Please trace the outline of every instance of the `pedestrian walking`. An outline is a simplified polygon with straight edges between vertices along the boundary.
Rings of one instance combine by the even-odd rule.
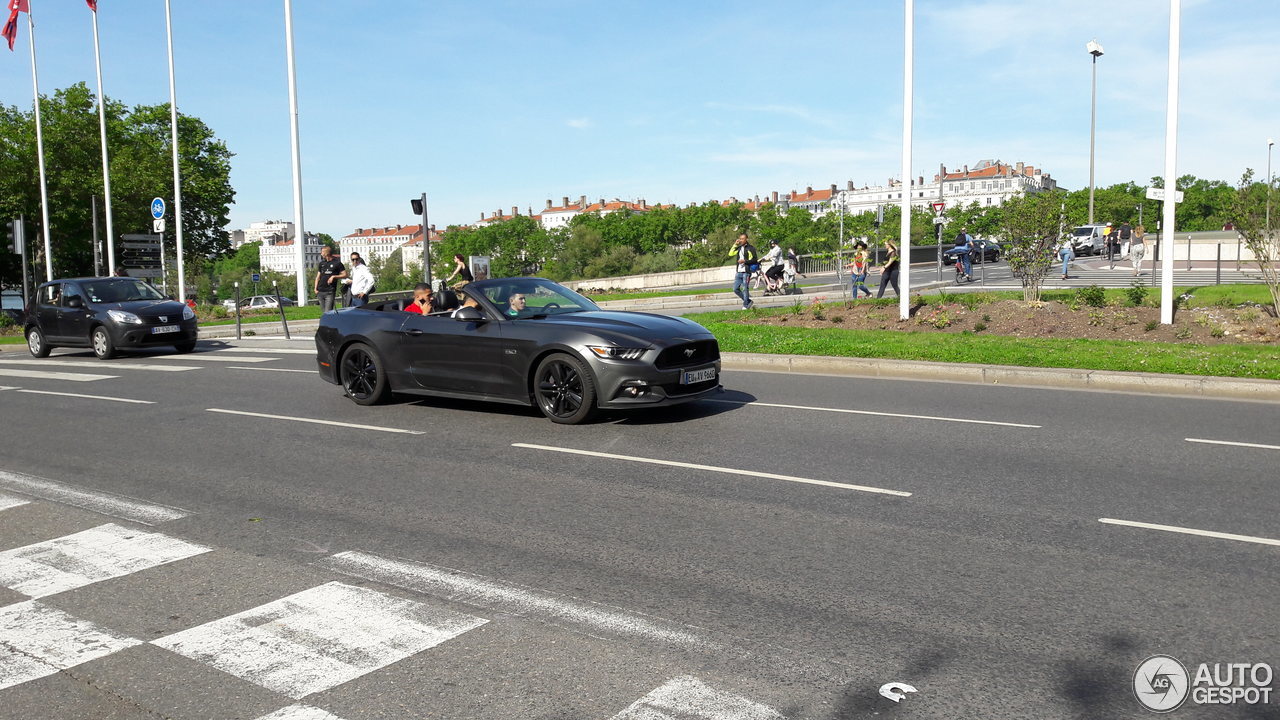
[[[1121,259],[1131,252],[1132,228],[1129,222],[1125,221],[1120,227],[1117,232],[1118,238],[1118,242],[1120,246],[1120,255]]]
[[[748,234],[742,233],[737,238],[734,245],[729,254],[736,262],[733,292],[742,300],[743,309],[749,309],[753,304],[750,298],[749,284],[753,274],[760,271],[760,264],[758,251],[749,241]]]
[[[1063,238],[1058,248],[1058,255],[1061,259],[1062,263],[1062,280],[1068,279],[1068,274],[1069,264],[1075,258],[1073,246],[1072,237],[1069,235]]]
[[[362,259],[356,258],[351,273],[351,307],[359,307],[365,305],[368,301],[368,296],[372,292],[375,281],[371,271]]]
[[[855,245],[855,250],[852,261],[845,266],[851,276],[851,299],[856,301],[859,297],[859,291],[865,292],[867,297],[871,297],[872,293],[866,285],[866,281],[870,267],[866,244],[858,241]]]
[[[901,296],[898,280],[899,274],[899,252],[895,242],[886,239],[885,244],[887,253],[876,295],[877,299],[883,297],[886,286],[891,285],[896,295]]]
[[[1133,270],[1132,270],[1134,277],[1142,275],[1142,267],[1147,248],[1146,243],[1145,230],[1144,226],[1138,225],[1133,231],[1130,247],[1130,258]]]
[[[792,290],[796,289],[797,275],[808,278],[799,272],[799,258],[794,247],[789,248],[785,256],[784,273],[784,286],[788,288],[788,293]]]
[[[347,271],[343,264],[334,255],[332,248],[325,244],[321,249],[321,261],[318,267],[314,288],[320,304],[322,313],[330,311],[334,309],[335,294],[338,288],[337,283],[342,279],[347,277]]]

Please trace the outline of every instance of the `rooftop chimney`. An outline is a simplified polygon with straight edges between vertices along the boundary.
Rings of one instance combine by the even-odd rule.
[[[837,193],[837,184],[834,183],[830,185],[830,191],[833,196]]]
[[[924,185],[924,180],[923,176],[919,176],[917,179],[917,185],[922,186]]]
[[[806,191],[806,196],[811,195],[813,194],[813,190],[811,186],[807,186]]]
[[[1023,175],[1025,166],[1023,162],[1016,162],[1015,169],[1017,175]]]
[[[605,205],[605,200],[604,198],[600,198],[599,203],[601,205],[601,209],[603,210]]]
[[[966,177],[968,176],[969,172],[969,168],[967,164],[966,163],[963,167],[963,172]]]
[[[553,206],[553,204],[551,199],[547,199],[546,204],[546,209],[550,210]]]
[[[639,203],[642,210],[643,209],[648,209],[647,202],[646,200],[642,198]]]
[[[777,203],[779,199],[777,191],[772,191],[771,196],[771,202],[776,203]]]
[[[585,210],[587,204],[585,195],[580,195],[579,208],[581,210]]]
[[[513,217],[518,215],[518,207],[513,205],[512,209],[512,213],[511,213]]]
[[[562,199],[562,207],[568,207],[569,203],[569,199],[568,196],[563,196]]]
[[[846,189],[848,191],[853,191],[856,189],[852,180],[848,180],[847,182]]]

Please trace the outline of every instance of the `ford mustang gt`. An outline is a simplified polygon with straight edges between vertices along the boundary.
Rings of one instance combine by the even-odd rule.
[[[637,312],[605,311],[578,293],[543,278],[493,278],[470,283],[458,292],[441,292],[443,302],[427,307],[428,313],[405,312],[409,299],[389,300],[323,314],[316,335],[318,370],[324,380],[341,386],[353,401],[364,406],[381,402],[394,393],[466,398],[536,406],[552,422],[571,424],[584,422],[598,410],[663,406],[695,400],[719,391],[720,355],[717,341],[709,331],[689,319]]]

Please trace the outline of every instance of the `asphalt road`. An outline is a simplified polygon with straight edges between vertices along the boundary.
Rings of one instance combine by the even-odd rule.
[[[359,408],[314,375],[308,341],[246,340],[237,347],[206,341],[190,356],[133,356],[102,363],[73,350],[36,363],[15,347],[0,353],[0,664],[0,718],[328,718],[437,718],[1140,718],[1150,715],[1133,697],[1133,672],[1148,655],[1169,654],[1185,663],[1280,662],[1275,618],[1280,585],[1276,405],[1093,392],[737,372],[725,373],[723,396],[679,409],[610,416],[581,428],[556,426],[523,408],[446,400],[401,399],[385,407]],[[1277,717],[1280,698],[1267,707],[1182,707],[1176,717]],[[889,681],[918,688],[897,705],[876,691]],[[1216,537],[1100,519],[1238,536]]]

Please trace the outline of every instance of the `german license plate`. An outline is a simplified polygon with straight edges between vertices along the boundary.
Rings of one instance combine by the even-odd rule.
[[[681,384],[694,384],[707,381],[715,380],[716,376],[716,368],[713,366],[695,370],[687,371],[682,374],[681,380]]]
[[[180,326],[176,325],[167,325],[165,326],[158,326],[151,329],[152,334],[160,334],[176,332],[180,331]]]

